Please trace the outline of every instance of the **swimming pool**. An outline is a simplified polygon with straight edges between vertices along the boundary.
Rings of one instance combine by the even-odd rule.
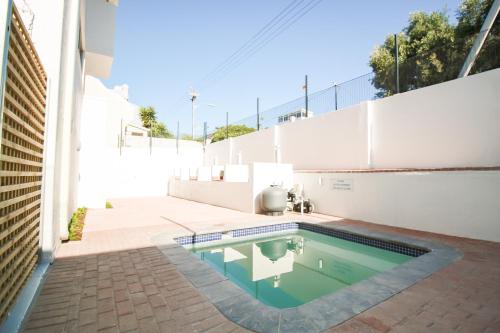
[[[341,323],[400,292],[461,257],[461,252],[446,245],[396,234],[378,232],[352,225],[316,224],[301,222],[282,223],[205,233],[179,234],[158,246],[169,261],[181,273],[227,318],[237,324],[256,332],[321,332]]]
[[[265,304],[278,308],[289,308],[301,305],[324,295],[329,294],[404,263],[413,258],[407,255],[321,234],[306,230],[291,230],[277,235],[256,237],[242,241],[227,240],[208,245],[194,245],[191,250],[196,256],[209,264],[249,294]]]

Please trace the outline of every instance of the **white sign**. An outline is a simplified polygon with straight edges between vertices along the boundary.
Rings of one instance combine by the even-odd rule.
[[[333,178],[332,181],[332,190],[348,191],[352,191],[353,187],[353,179],[349,179]]]

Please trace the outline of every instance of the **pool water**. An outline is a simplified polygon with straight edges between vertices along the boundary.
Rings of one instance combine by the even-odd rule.
[[[358,282],[410,260],[411,256],[401,254],[304,230],[297,230],[270,236],[241,240],[234,239],[216,242],[208,246],[204,244],[194,245],[190,250],[198,257],[212,266],[241,288],[263,303],[278,308],[286,308],[295,307]]]

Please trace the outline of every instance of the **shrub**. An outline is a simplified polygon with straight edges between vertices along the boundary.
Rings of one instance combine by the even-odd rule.
[[[69,232],[69,239],[70,241],[81,240],[83,231],[84,222],[87,210],[87,208],[83,207],[76,209],[76,211],[72,217],[68,228]]]

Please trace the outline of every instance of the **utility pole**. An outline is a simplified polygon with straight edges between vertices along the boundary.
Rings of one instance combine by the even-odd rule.
[[[305,75],[305,87],[304,85],[305,93],[305,109],[306,113],[305,115],[307,119],[308,117],[308,110],[309,112],[308,103],[308,75]]]
[[[261,130],[260,129],[260,107],[259,98],[257,98],[257,106],[256,104],[257,108],[257,131]]]
[[[394,34],[394,41],[395,65],[395,80],[396,90],[395,88],[396,93],[399,93],[400,91],[399,76],[399,65],[398,52],[399,54],[398,41],[397,34]]]
[[[195,122],[194,117],[195,101],[198,96],[200,95],[193,88],[189,94],[191,97],[190,99],[192,103],[192,140],[194,140],[195,136]]]

